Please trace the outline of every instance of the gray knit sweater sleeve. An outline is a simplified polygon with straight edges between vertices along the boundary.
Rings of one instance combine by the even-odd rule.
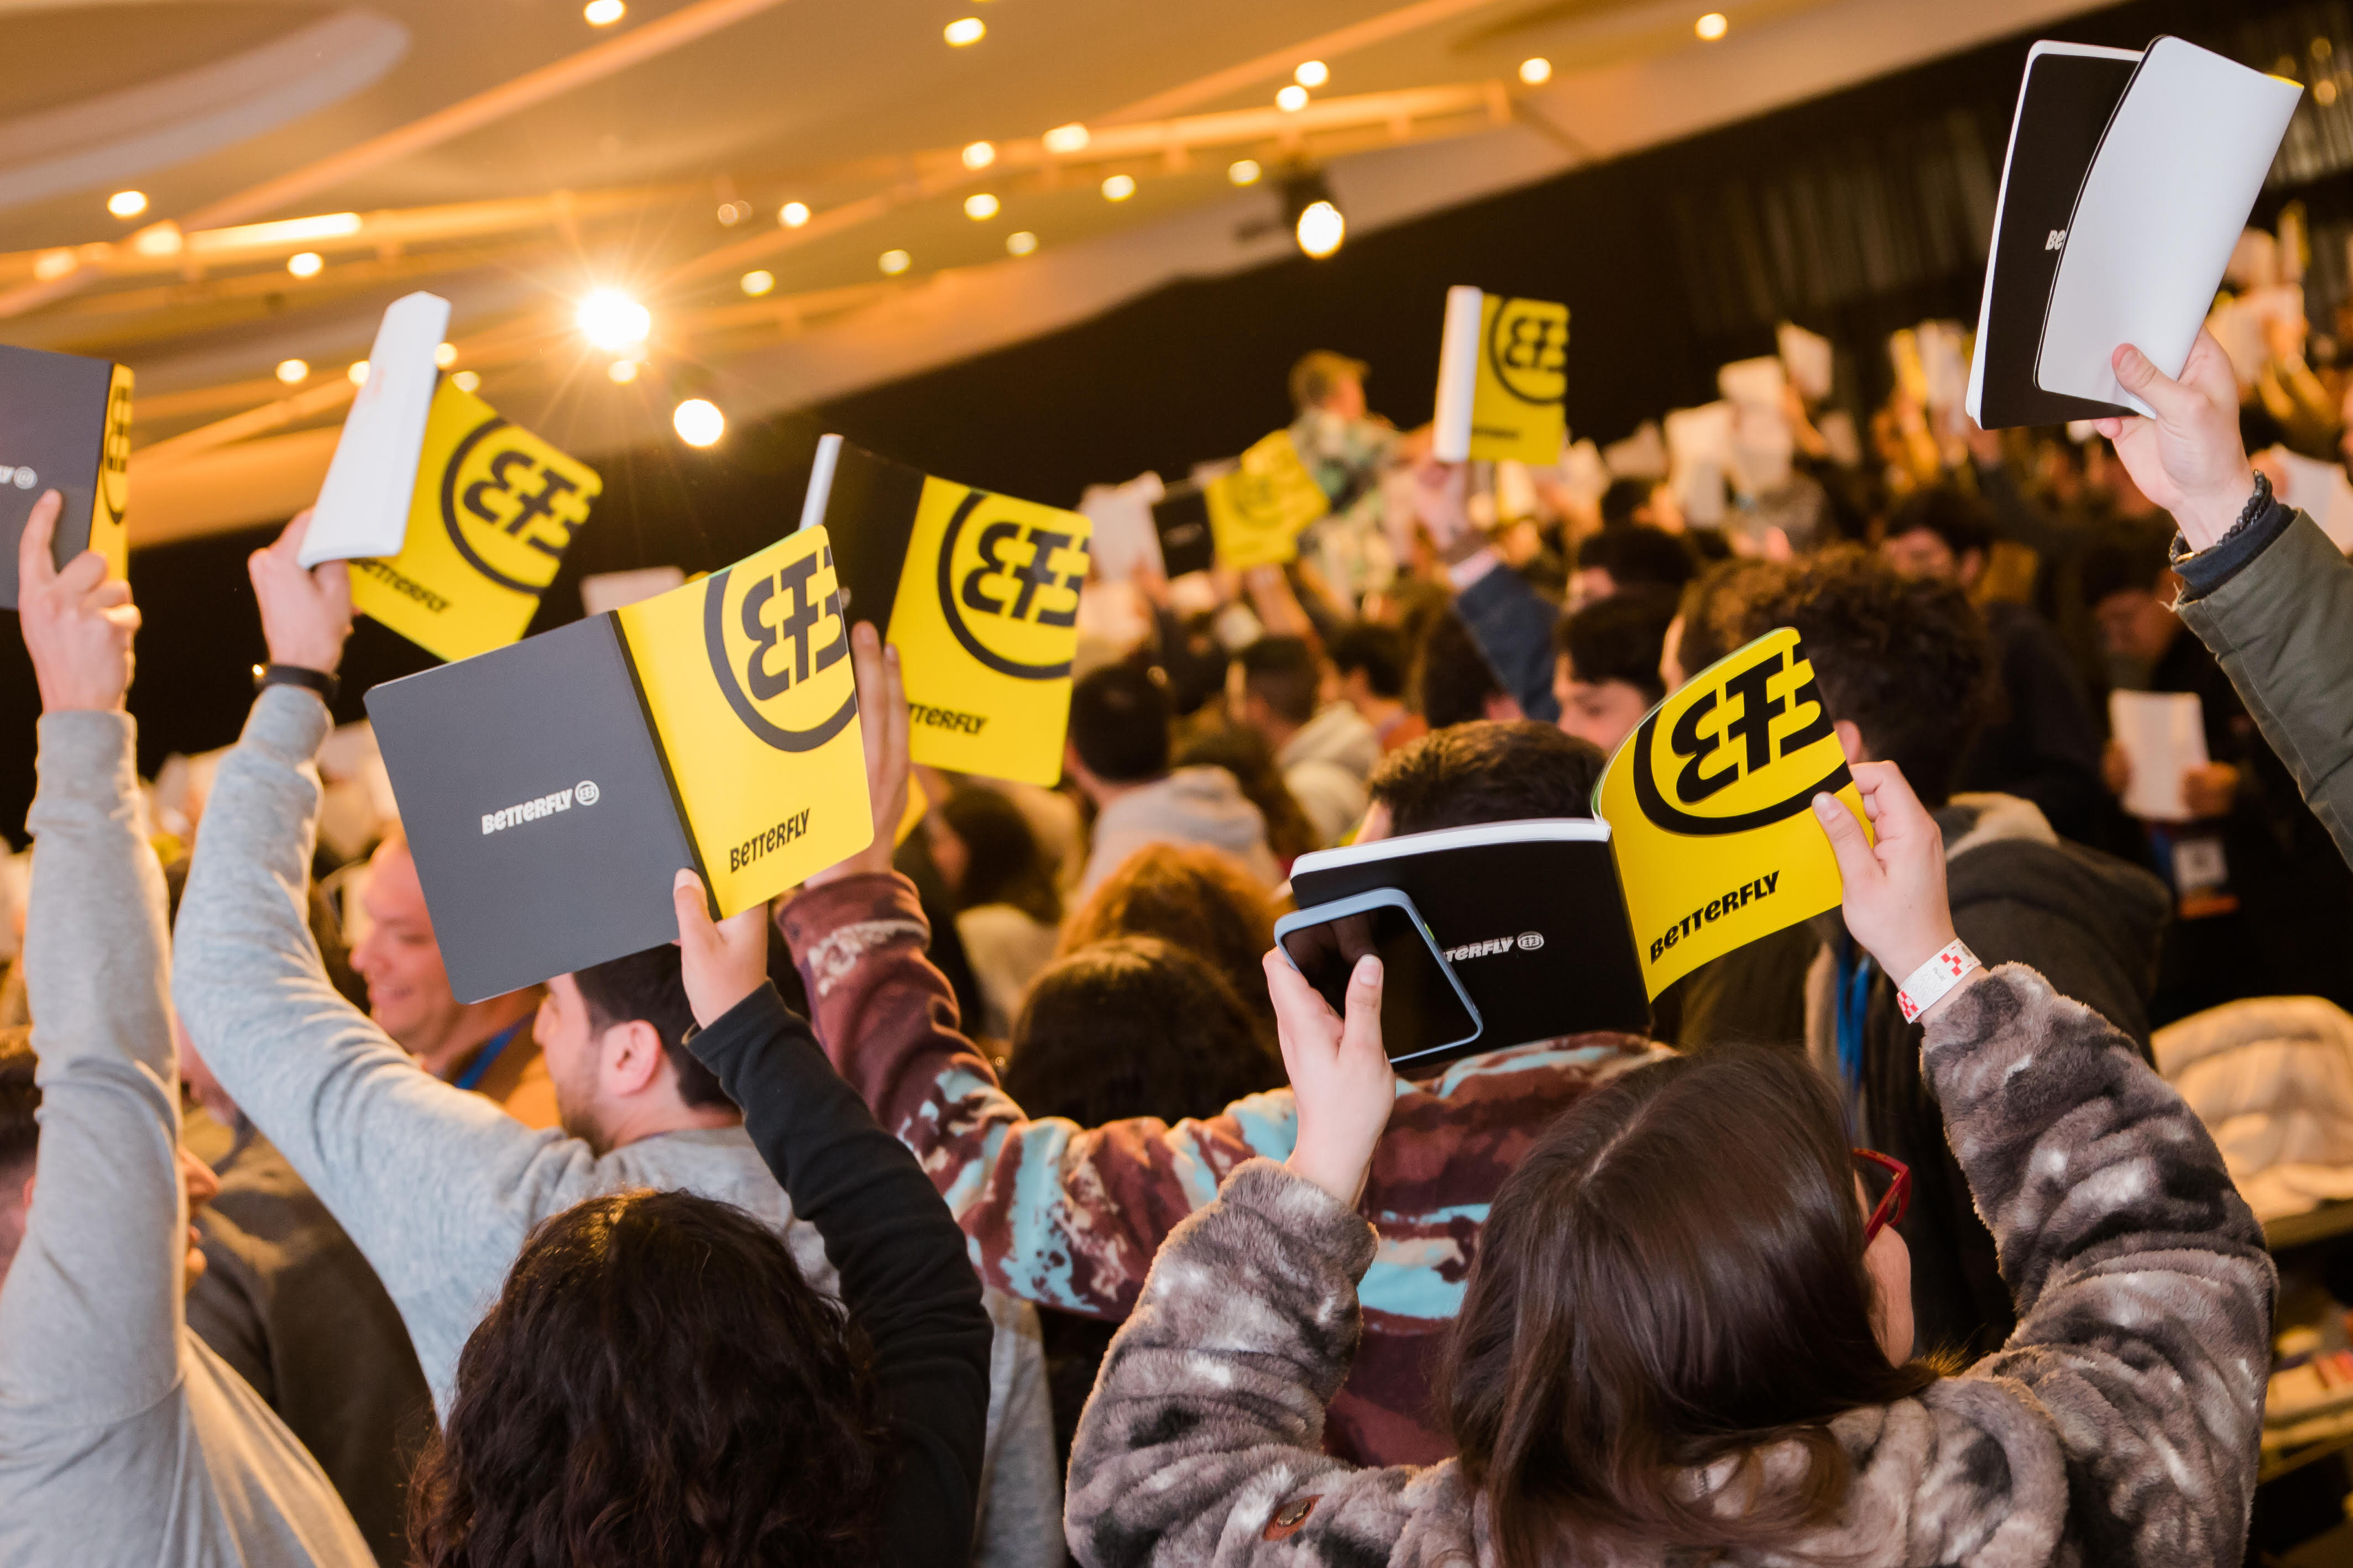
[[[178,915],[176,1004],[192,1038],[228,1095],[282,1153],[352,1237],[398,1306],[438,1406],[446,1412],[463,1342],[494,1297],[533,1219],[586,1191],[593,1158],[586,1144],[516,1122],[491,1102],[427,1075],[330,983],[307,925],[307,879],[321,790],[312,761],[331,724],[325,708],[311,692],[281,684],[259,694],[240,741],[218,765]]]

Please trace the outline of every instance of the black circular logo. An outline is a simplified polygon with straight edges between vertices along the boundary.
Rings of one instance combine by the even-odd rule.
[[[956,506],[948,521],[938,554],[936,590],[945,623],[960,645],[987,668],[1021,680],[1050,680],[1070,675],[1071,659],[1048,658],[1063,640],[1058,634],[1075,626],[1079,587],[1085,576],[1088,542],[1073,531],[998,518],[973,526],[974,515],[992,496],[973,489]],[[1068,558],[1071,570],[1058,570],[1054,558],[1059,552]]]
[[[1562,401],[1566,388],[1567,316],[1562,307],[1543,301],[1508,298],[1498,306],[1486,341],[1490,366],[1498,382],[1513,395],[1528,404],[1550,405]]]
[[[849,633],[837,589],[818,596],[811,592],[821,560],[805,555],[767,574],[744,577],[732,566],[711,577],[703,601],[706,654],[723,694],[745,728],[768,745],[791,753],[816,750],[841,732],[857,712],[854,684],[829,715],[813,727],[796,728],[780,721],[786,694],[849,657]],[[833,558],[828,546],[822,555],[822,566],[830,573]],[[829,640],[818,640],[828,621],[834,627]]]
[[[505,418],[493,415],[462,437],[444,470],[438,500],[441,517],[449,541],[462,558],[487,579],[512,591],[536,596],[552,582],[575,531],[586,520],[588,498],[572,478],[543,461],[532,449],[533,439]]]
[[[1781,760],[1833,735],[1832,723],[1810,666],[1795,689],[1778,696],[1769,688],[1774,678],[1806,663],[1802,645],[1792,636],[1788,647],[1725,675],[1713,676],[1713,685],[1682,705],[1666,742],[1672,762],[1656,756],[1657,710],[1647,716],[1635,731],[1632,772],[1637,801],[1646,818],[1663,830],[1685,836],[1728,836],[1783,821],[1809,809],[1815,794],[1840,792],[1852,782],[1851,771],[1842,758],[1819,778],[1767,802],[1757,803],[1757,791],[1733,788]],[[1704,808],[1730,790],[1729,804]]]

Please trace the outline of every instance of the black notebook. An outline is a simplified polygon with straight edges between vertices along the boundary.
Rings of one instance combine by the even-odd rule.
[[[131,422],[132,373],[106,360],[0,345],[0,608],[16,608],[18,542],[32,509],[48,489],[59,490],[63,503],[52,542],[53,563],[61,568],[88,548],[106,557],[112,578],[126,576],[125,480]]]
[[[1598,819],[1541,819],[1483,825],[1406,836],[1301,856],[1293,868],[1292,891],[1301,910],[1376,889],[1396,888],[1410,897],[1482,1016],[1482,1033],[1465,1052],[1484,1051],[1594,1030],[1647,1036],[1652,1019],[1611,849],[1609,826]]]
[[[1204,488],[1188,480],[1169,488],[1162,500],[1153,504],[1152,518],[1163,561],[1163,576],[1171,579],[1194,572],[1208,570],[1215,557],[1214,539]]]

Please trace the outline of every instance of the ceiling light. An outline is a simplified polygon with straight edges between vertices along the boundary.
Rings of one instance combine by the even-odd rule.
[[[461,370],[454,374],[451,378],[452,383],[462,391],[471,393],[479,387],[480,379],[477,373],[470,370]]]
[[[623,358],[609,363],[607,372],[609,379],[617,384],[627,384],[636,381],[641,368],[638,360]]]
[[[370,368],[368,361],[364,359],[350,364],[347,368],[346,377],[353,385],[363,385],[368,378]]]
[[[681,439],[691,447],[707,447],[716,443],[724,433],[725,422],[723,412],[708,400],[693,398],[681,402],[673,412],[673,426]]]
[[[132,240],[132,248],[141,255],[158,257],[176,255],[182,250],[185,243],[185,237],[175,222],[164,220],[142,228],[133,235]]]
[[[1324,86],[1328,81],[1330,73],[1327,64],[1320,60],[1308,60],[1299,65],[1294,71],[1294,81],[1302,87],[1311,89]]]
[[[43,281],[52,280],[74,272],[77,265],[75,254],[71,249],[61,247],[42,252],[37,258],[34,265],[34,272],[37,279]]]
[[[1082,151],[1088,146],[1092,135],[1082,123],[1072,122],[1050,130],[1043,134],[1042,142],[1045,150],[1051,153],[1066,155]]]
[[[585,19],[592,26],[604,26],[618,21],[626,13],[625,0],[589,0],[583,12]]]
[[[290,385],[297,384],[309,377],[310,368],[305,361],[298,358],[290,358],[280,363],[275,369],[276,378],[283,384]]]
[[[286,264],[287,270],[294,277],[303,279],[314,277],[320,273],[323,266],[323,259],[318,252],[304,250],[289,258]]]
[[[134,190],[126,190],[113,194],[107,202],[108,211],[118,218],[126,219],[134,217],[144,212],[148,205],[148,198],[143,193]]]
[[[780,210],[778,216],[780,225],[791,228],[797,228],[807,224],[811,218],[811,209],[806,205],[798,201],[787,202]]]
[[[1300,216],[1294,227],[1299,247],[1308,257],[1320,258],[1330,256],[1339,248],[1345,237],[1345,217],[1331,201],[1319,201],[1310,205]]]
[[[739,200],[731,200],[722,204],[716,210],[717,220],[723,226],[733,226],[751,216],[754,210],[750,203]]]
[[[775,274],[765,269],[756,269],[744,274],[739,283],[744,294],[754,297],[765,296],[774,289],[776,282]]]
[[[1035,252],[1039,245],[1038,236],[1029,231],[1018,231],[1008,236],[1006,245],[1008,251],[1017,257],[1027,256]]]
[[[1230,164],[1227,172],[1229,182],[1238,186],[1246,186],[1256,183],[1261,176],[1263,172],[1260,163],[1254,160],[1241,159]]]
[[[1518,70],[1519,79],[1525,84],[1532,86],[1541,85],[1550,79],[1553,68],[1548,59],[1537,56],[1522,61]]]
[[[1725,37],[1728,29],[1728,20],[1723,13],[1712,12],[1699,17],[1694,24],[1694,32],[1699,38],[1704,41],[1715,41]]]
[[[896,275],[905,272],[912,266],[912,257],[906,250],[895,248],[885,252],[879,258],[878,264],[881,271],[889,275]]]
[[[1277,107],[1287,112],[1295,112],[1304,108],[1309,100],[1309,94],[1305,88],[1294,83],[1282,88],[1276,96]]]
[[[650,315],[645,307],[615,289],[600,288],[580,301],[575,312],[575,325],[593,346],[605,349],[621,349],[645,341],[650,331]]]
[[[965,47],[980,41],[986,35],[986,25],[978,17],[966,17],[949,23],[944,30],[944,38],[951,47]]]
[[[997,152],[992,142],[983,140],[965,145],[960,156],[965,168],[976,171],[987,168],[995,162]]]
[[[263,249],[355,235],[364,225],[356,212],[343,212],[199,231],[189,243],[198,252]]]
[[[968,217],[976,221],[986,220],[996,216],[1000,209],[999,198],[989,193],[977,193],[966,198],[964,204],[964,211]]]
[[[1126,200],[1135,193],[1136,182],[1133,177],[1125,174],[1115,174],[1105,179],[1101,187],[1103,195],[1109,201],[1117,202]]]
[[[445,370],[454,365],[458,357],[458,351],[453,343],[445,342],[437,345],[434,357],[437,367]]]

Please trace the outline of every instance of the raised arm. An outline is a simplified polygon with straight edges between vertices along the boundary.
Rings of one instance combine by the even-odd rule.
[[[87,551],[58,573],[49,552],[61,498],[53,490],[38,500],[20,541],[20,623],[40,691],[37,795],[26,823],[37,840],[24,957],[43,1102],[33,1197],[22,1241],[0,1292],[0,1411],[48,1426],[114,1419],[161,1400],[178,1378],[183,1275],[191,1244],[179,1163],[177,1083],[168,1015],[164,887],[159,864],[142,834],[132,721],[124,710],[138,612],[99,555]]]

